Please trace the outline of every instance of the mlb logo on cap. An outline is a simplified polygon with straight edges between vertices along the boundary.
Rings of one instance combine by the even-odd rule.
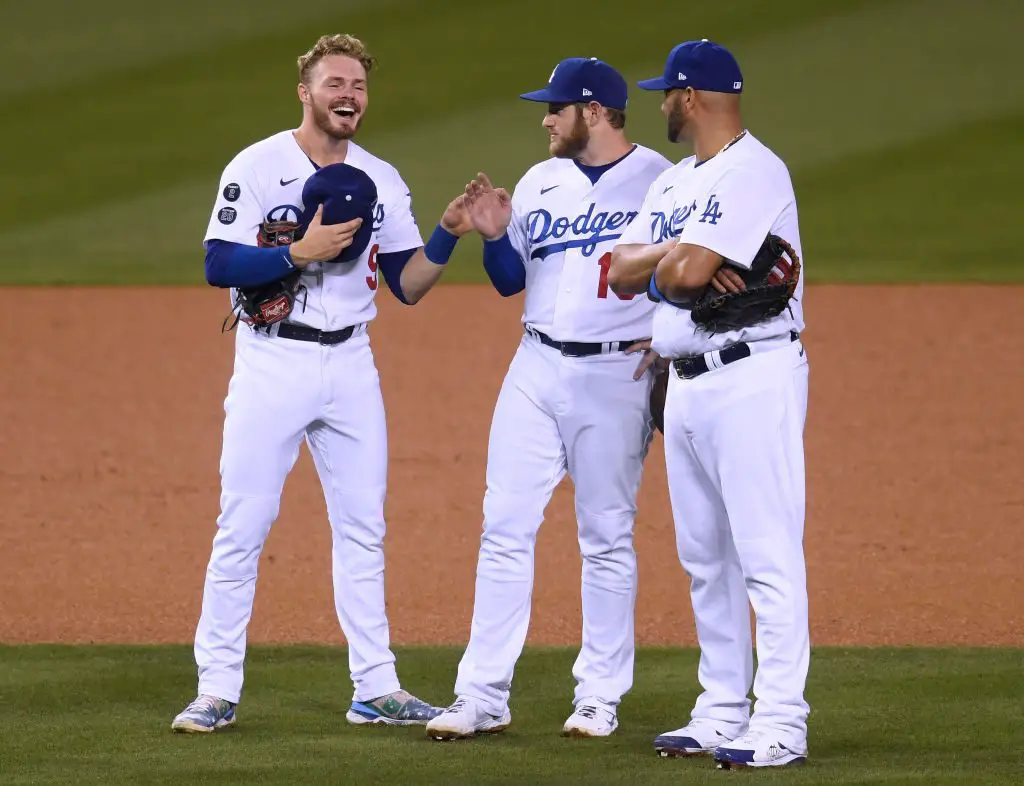
[[[736,59],[727,49],[706,39],[678,43],[669,53],[662,76],[641,81],[637,84],[642,89],[655,91],[690,87],[696,90],[726,93],[742,93],[743,77]]]

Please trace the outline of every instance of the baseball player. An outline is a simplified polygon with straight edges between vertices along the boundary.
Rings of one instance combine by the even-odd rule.
[[[712,334],[695,326],[692,309],[709,284],[722,293],[745,288],[742,277],[770,233],[787,241],[795,257],[802,255],[796,203],[788,167],[743,125],[739,105],[744,80],[735,58],[724,48],[705,39],[682,43],[671,50],[662,76],[638,83],[644,89],[662,91],[670,141],[691,143],[694,153],[663,174],[649,189],[639,218],[626,229],[613,252],[609,286],[619,293],[647,292],[658,302],[647,360],[670,359],[665,419],[666,463],[681,563],[691,579],[691,596],[701,654],[698,675],[702,689],[687,725],[657,737],[654,747],[663,755],[713,754],[720,767],[802,764],[807,754],[805,683],[809,661],[808,607],[802,542],[805,504],[803,434],[807,400],[808,364],[799,336],[803,328],[802,279],[782,314],[746,328]],[[754,678],[749,609],[752,604],[756,621],[757,671]],[[748,695],[752,682],[756,701],[751,715]]]
[[[550,137],[550,158],[534,166],[519,180],[511,197],[481,174],[466,187],[472,224],[484,238],[484,265],[496,290],[505,297],[525,290],[524,333],[498,397],[489,440],[483,525],[470,641],[458,669],[454,703],[426,726],[430,738],[451,739],[504,730],[512,722],[508,704],[513,671],[527,636],[533,581],[535,539],[552,492],[568,471],[574,482],[581,554],[583,624],[582,647],[572,673],[576,680],[574,710],[562,728],[565,735],[603,737],[617,729],[617,706],[633,682],[636,561],[632,538],[638,488],[650,437],[650,374],[637,374],[632,348],[651,335],[652,304],[647,298],[611,293],[607,281],[611,248],[637,212],[648,186],[671,163],[654,151],[627,141],[624,131],[627,85],[617,70],[595,58],[569,58],[557,64],[546,87],[520,97],[548,105],[542,124]]]
[[[305,437],[324,490],[333,539],[333,580],[337,615],[348,644],[354,698],[346,717],[353,724],[421,725],[440,712],[400,688],[385,609],[383,537],[387,449],[384,407],[366,326],[376,314],[374,302],[380,270],[391,291],[404,303],[415,304],[440,278],[458,235],[470,229],[462,199],[451,204],[425,247],[413,215],[409,190],[396,169],[353,142],[368,106],[368,75],[375,62],[360,40],[347,35],[324,36],[298,60],[302,121],[297,129],[279,132],[242,150],[224,169],[206,237],[206,272],[210,284],[230,288],[258,287],[299,271],[302,291],[288,317],[260,329],[242,325],[237,332],[234,368],[226,399],[221,467],[221,511],[207,571],[194,651],[198,669],[198,696],[171,723],[175,731],[208,732],[233,724],[242,689],[247,625],[251,616],[260,552],[278,513],[283,485]],[[361,218],[338,224],[324,223],[322,203],[301,238],[290,245],[257,246],[268,225],[300,220],[304,184],[316,171],[342,163],[367,174],[375,187],[370,243],[353,261],[335,262],[359,233]]]

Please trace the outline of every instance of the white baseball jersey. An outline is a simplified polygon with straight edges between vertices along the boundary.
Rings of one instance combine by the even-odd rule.
[[[666,358],[709,352],[739,341],[755,341],[803,330],[802,296],[805,266],[799,232],[795,195],[788,169],[778,156],[748,132],[742,138],[722,152],[698,165],[693,155],[666,171],[651,187],[641,209],[641,216],[627,228],[617,243],[658,243],[670,237],[678,237],[680,242],[706,247],[736,264],[748,268],[769,231],[788,241],[798,254],[804,269],[788,310],[768,322],[737,331],[708,336],[697,332],[689,310],[659,302],[655,310],[652,348]]]
[[[651,182],[671,164],[663,155],[637,144],[629,154],[607,171],[593,184],[571,159],[550,158],[529,169],[515,186],[512,199],[513,215],[507,234],[526,266],[526,290],[523,322],[559,341],[602,342],[649,338],[654,307],[645,295],[619,297],[608,288],[607,279],[613,245],[636,215]]]
[[[313,263],[304,269],[301,281],[308,293],[298,296],[289,321],[324,330],[335,330],[372,320],[376,314],[374,299],[378,285],[377,254],[409,250],[424,245],[411,208],[410,192],[398,171],[391,165],[349,141],[345,163],[365,171],[376,184],[378,196],[371,242],[358,260],[346,263]],[[285,130],[245,148],[224,169],[205,240],[217,239],[256,246],[259,223],[271,220],[299,220],[304,206],[301,199],[303,184],[317,168],[297,144],[292,130]]]

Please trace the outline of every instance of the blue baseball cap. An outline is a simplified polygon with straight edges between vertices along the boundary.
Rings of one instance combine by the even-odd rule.
[[[594,101],[606,107],[625,111],[628,95],[627,83],[620,73],[610,65],[596,58],[569,58],[560,62],[552,72],[546,87],[539,90],[521,94],[521,98],[531,101],[549,103],[573,103]]]
[[[303,212],[296,238],[301,238],[312,221],[318,207],[323,204],[321,220],[324,225],[344,223],[362,217],[363,222],[353,237],[352,243],[336,257],[327,261],[332,263],[356,261],[369,244],[372,234],[374,212],[378,199],[376,184],[365,171],[344,163],[337,163],[319,168],[306,180],[302,192]]]
[[[743,78],[737,61],[727,49],[706,39],[680,43],[672,49],[667,59],[663,75],[638,82],[640,89],[656,91],[690,87],[696,90],[737,94],[742,92]]]

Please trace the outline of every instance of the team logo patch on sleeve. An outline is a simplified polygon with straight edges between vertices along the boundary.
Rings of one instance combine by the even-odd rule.
[[[241,189],[238,183],[229,183],[224,188],[222,193],[224,198],[228,201],[233,202],[239,198]]]
[[[234,222],[237,216],[237,211],[232,207],[223,207],[218,213],[218,220],[223,224],[230,224]]]

